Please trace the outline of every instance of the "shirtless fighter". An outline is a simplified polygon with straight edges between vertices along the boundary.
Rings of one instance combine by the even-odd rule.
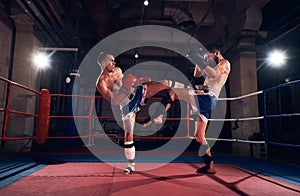
[[[203,51],[201,48],[186,56],[195,64],[193,81],[192,82],[194,90],[194,93],[198,101],[198,110],[199,112],[197,122],[197,126],[195,132],[195,137],[197,142],[201,144],[199,155],[202,156],[205,165],[197,170],[197,173],[209,173],[213,174],[216,173],[215,166],[213,162],[211,153],[210,148],[206,140],[205,136],[208,120],[210,117],[212,110],[215,108],[218,96],[227,79],[230,72],[230,65],[229,61],[222,56],[221,51],[217,46],[213,45],[206,46],[207,52]],[[199,78],[203,75],[207,76],[206,77],[203,85],[199,83]]]
[[[165,80],[157,82],[153,82],[149,77],[144,77],[137,79],[134,75],[130,74],[123,75],[121,68],[116,66],[115,59],[113,55],[106,53],[101,52],[97,59],[98,64],[102,67],[102,71],[98,79],[96,85],[97,89],[105,99],[115,105],[119,105],[122,113],[122,117],[124,132],[124,150],[125,156],[128,161],[128,167],[124,168],[123,174],[129,174],[134,171],[135,159],[135,148],[133,138],[134,127],[136,115],[136,113],[139,109],[139,107],[145,105],[144,100],[153,96],[159,92],[163,90],[169,90],[166,96],[162,99],[161,103],[165,106],[165,110],[168,110],[175,98],[175,94],[174,93],[169,86],[169,81]]]

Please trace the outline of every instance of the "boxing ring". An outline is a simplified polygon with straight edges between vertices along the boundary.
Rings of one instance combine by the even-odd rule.
[[[51,195],[59,194],[70,195],[90,194],[103,195],[119,195],[136,194],[148,195],[170,193],[175,195],[188,194],[195,195],[199,194],[220,195],[253,195],[257,190],[266,195],[272,195],[275,191],[279,194],[299,195],[300,191],[300,176],[299,167],[291,167],[279,164],[271,163],[266,160],[259,160],[248,157],[230,157],[216,156],[214,160],[217,166],[218,172],[215,176],[211,175],[199,175],[194,171],[202,161],[195,154],[182,156],[168,164],[150,171],[138,171],[128,177],[120,174],[119,167],[127,164],[120,159],[116,159],[113,167],[102,162],[90,155],[57,155],[34,154],[36,155],[2,158],[0,166],[0,195],[33,194],[38,195],[44,193]],[[52,94],[46,89],[37,91],[12,81],[0,77],[0,81],[5,88],[1,98],[2,102],[0,106],[1,128],[1,147],[7,142],[24,141],[24,145],[45,145],[52,140],[79,139],[86,140],[87,144],[91,146],[96,145],[93,140],[104,138],[108,136],[113,139],[122,140],[123,136],[117,133],[110,133],[95,131],[94,120],[117,120],[112,116],[97,116],[93,113],[95,102],[101,100],[102,96],[67,95],[63,94]],[[206,138],[212,141],[236,142],[252,144],[263,144],[286,148],[299,149],[300,145],[296,130],[299,126],[300,108],[296,100],[297,95],[300,91],[300,81],[295,81],[264,90],[237,97],[225,98],[219,98],[219,101],[238,101],[254,96],[261,96],[263,112],[261,116],[221,119],[208,119],[212,122],[216,121],[242,123],[246,121],[262,121],[264,140],[252,140],[241,138]],[[58,120],[77,120],[84,120],[87,125],[86,130],[76,130],[82,134],[66,135],[56,135],[51,132],[52,123]],[[194,139],[192,135],[193,129],[193,117],[190,113],[189,103],[186,103],[186,116],[182,118],[168,117],[164,120],[177,121],[185,121],[187,129],[183,135],[178,137],[166,136],[136,136],[136,139],[145,140]],[[88,110],[70,115],[57,115],[52,108],[55,101],[78,98],[78,103],[88,105]],[[12,96],[16,96],[16,88],[21,90],[26,95],[34,98],[36,108],[35,112],[20,111],[13,105]],[[29,119],[29,124],[33,124],[30,136],[11,133],[10,125],[14,118]],[[164,161],[164,157],[158,158],[154,159],[140,160],[141,164],[156,164],[156,162]],[[288,99],[282,95],[289,95]],[[288,100],[288,107],[284,104]],[[38,185],[35,183],[46,182]],[[146,194],[143,190],[149,190]]]
[[[28,140],[36,140],[38,144],[44,144],[47,139],[74,139],[79,138],[83,139],[87,138],[91,141],[92,138],[101,138],[102,136],[93,133],[93,123],[95,119],[103,119],[114,120],[114,116],[95,116],[93,113],[94,104],[96,99],[102,99],[102,96],[67,95],[65,94],[50,94],[48,90],[44,89],[40,92],[29,88],[20,84],[10,81],[0,76],[0,81],[1,81],[7,84],[7,96],[6,101],[0,109],[1,115],[3,119],[2,127],[1,141]],[[226,119],[209,119],[209,121],[235,122],[239,122],[255,120],[263,120],[265,136],[265,141],[254,141],[236,138],[229,139],[215,138],[206,138],[209,140],[252,143],[263,143],[294,148],[299,148],[300,144],[289,144],[272,140],[272,134],[270,134],[268,123],[271,119],[277,119],[293,117],[299,117],[300,115],[299,111],[294,113],[286,114],[268,114],[268,108],[267,104],[268,98],[268,94],[277,93],[274,91],[280,91],[280,89],[300,85],[300,81],[296,81],[284,84],[261,91],[256,92],[237,97],[227,98],[219,98],[218,101],[235,101],[262,94],[263,96],[263,116]],[[55,119],[85,119],[88,121],[87,134],[79,136],[49,136],[48,131],[50,123]],[[68,98],[87,99],[89,104],[89,110],[86,115],[50,115],[50,103],[57,98]],[[33,136],[21,137],[11,137],[7,136],[8,128],[9,114],[32,117],[36,119],[36,127]],[[34,94],[40,98],[37,99],[38,109],[38,113],[31,113],[15,110],[10,107],[11,101],[11,91],[17,87]],[[188,138],[193,139],[191,132],[192,131],[190,127],[192,118],[190,114],[189,102],[186,109],[186,117],[182,118],[165,118],[165,120],[182,120],[187,122],[187,128],[186,135],[178,138],[179,139]],[[170,137],[143,137],[143,139],[170,139]],[[143,120],[143,118],[137,118],[137,120]],[[155,100],[159,100],[159,98],[152,98]],[[114,136],[117,137],[123,138],[120,136]],[[276,109],[280,111],[280,108]]]

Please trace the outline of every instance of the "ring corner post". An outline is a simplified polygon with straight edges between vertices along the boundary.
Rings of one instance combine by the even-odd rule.
[[[37,142],[39,145],[43,145],[48,137],[48,133],[50,122],[50,109],[51,97],[50,93],[48,89],[42,89],[41,92],[39,99],[38,115],[37,126],[37,132],[36,134],[37,138]]]

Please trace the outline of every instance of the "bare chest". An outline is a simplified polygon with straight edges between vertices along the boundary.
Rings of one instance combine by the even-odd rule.
[[[102,80],[105,81],[106,84],[108,88],[112,90],[113,89],[116,82],[119,78],[118,77],[116,74],[107,74],[102,76]]]

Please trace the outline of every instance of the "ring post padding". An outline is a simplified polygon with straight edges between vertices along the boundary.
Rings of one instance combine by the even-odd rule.
[[[39,98],[38,118],[37,121],[37,143],[41,145],[45,143],[45,141],[48,137],[48,132],[50,121],[50,116],[49,118],[50,112],[50,107],[51,97],[49,91],[46,89],[42,89]]]

